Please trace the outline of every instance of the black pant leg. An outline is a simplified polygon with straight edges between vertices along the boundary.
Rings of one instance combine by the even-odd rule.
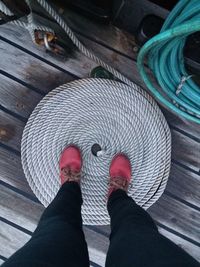
[[[82,202],[81,191],[79,185],[73,181],[69,183],[66,183],[62,186],[57,195],[50,205],[46,208],[32,237],[29,242],[4,263],[2,267],[46,267],[89,267],[89,259],[87,246],[82,228],[81,208]]]
[[[159,233],[156,225],[148,213],[140,207],[122,190],[117,190],[111,194],[108,203],[108,209],[111,219],[111,228],[110,245],[106,262],[106,267],[179,267],[199,267],[200,264],[183,250]]]

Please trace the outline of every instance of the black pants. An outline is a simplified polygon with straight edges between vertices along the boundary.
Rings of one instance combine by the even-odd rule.
[[[89,267],[89,260],[87,246],[82,228],[81,209],[82,200],[80,188],[77,183],[66,183],[62,186],[54,200],[44,212],[36,229],[32,237],[29,242],[6,261],[2,267]],[[200,264],[180,248],[159,233],[155,224],[149,215],[121,190],[118,190],[112,193],[108,202],[108,210],[111,217],[111,228],[110,245],[106,262],[106,267],[175,267],[189,267],[200,266]]]

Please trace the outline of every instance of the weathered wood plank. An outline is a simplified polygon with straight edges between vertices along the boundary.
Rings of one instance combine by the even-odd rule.
[[[11,222],[12,222],[32,232],[34,231],[37,225],[39,219],[44,209],[42,205],[35,203],[28,199],[16,193],[9,189],[2,187],[1,192],[0,206],[1,206],[0,212],[0,216]],[[85,227],[84,230],[89,249],[90,260],[104,267],[105,261],[105,255],[107,250],[108,244],[108,239],[101,235]]]
[[[6,186],[1,186],[0,211],[0,217],[2,217],[32,232],[34,231],[41,216],[44,210],[44,206],[38,203],[36,203],[17,193],[12,190],[5,187]]]
[[[8,114],[0,109],[0,142],[5,144],[19,151],[20,151],[20,146],[23,129],[24,127],[24,123],[18,119]],[[1,78],[0,80],[1,82]]]
[[[98,264],[103,267],[105,264],[106,256],[109,244],[109,240],[105,237],[85,227],[84,226],[84,231],[87,244],[88,244],[88,248],[90,260]]]
[[[30,235],[27,234],[1,221],[0,222],[0,230],[1,228],[0,237],[0,245],[1,243],[0,250],[0,254],[5,257],[8,258],[25,244],[30,239]]]
[[[162,224],[169,227],[174,230],[190,238],[200,244],[200,212],[195,209],[191,208],[177,200],[173,199],[165,194],[163,194],[161,198],[153,205],[148,209],[149,214],[157,221]]]
[[[134,36],[116,27],[111,24],[104,24],[92,21],[85,16],[82,16],[77,13],[69,9],[62,9],[62,17],[64,17],[71,29],[76,33],[84,36],[90,39],[107,47],[111,48],[115,50],[119,53],[123,53],[125,55],[134,59],[136,59],[137,55],[133,47],[135,47],[135,40]],[[43,10],[37,5],[32,9],[38,13],[43,14]]]
[[[172,163],[172,165],[169,179],[167,184],[166,191],[183,200],[188,202],[188,203],[192,204],[197,207],[199,207],[200,199],[200,189],[199,191],[200,185],[200,176],[194,173],[182,168],[182,167]]]
[[[176,129],[185,133],[186,134],[190,135],[194,138],[199,141],[200,139],[200,126],[197,124],[188,120],[183,118],[184,117],[179,117],[179,116],[167,110],[168,109],[161,108],[163,113],[165,116],[168,122],[171,127],[171,128]]]
[[[68,82],[74,79],[74,76],[71,75],[52,66],[38,59],[31,55],[26,53],[21,50],[16,48],[9,44],[1,41],[0,44],[1,61],[0,62],[0,69],[7,72],[12,75],[24,82],[24,83],[31,84],[31,87],[35,87],[45,93],[64,83]],[[41,51],[45,60],[47,54],[43,51]],[[40,51],[36,46],[35,52]],[[25,37],[29,37],[26,34]]]
[[[21,164],[21,160],[19,156],[17,156],[13,153],[1,147],[0,150],[0,180],[7,183],[12,186],[24,191],[24,192],[29,193],[32,195],[33,195],[32,191],[29,186],[24,176],[24,175]]]
[[[18,83],[13,80],[10,79],[5,76],[0,74],[0,82],[1,80],[0,89],[0,105],[1,105],[5,108],[25,118],[28,118],[34,108],[41,99],[42,98],[41,94],[39,94]]]
[[[189,168],[193,169],[200,174],[200,142],[197,142],[181,133],[178,132],[172,129],[171,131],[172,135],[172,159],[178,161],[186,166],[191,167]]]
[[[0,26],[0,39],[3,41],[5,37],[8,40],[17,44],[20,49],[28,52],[30,51],[29,55],[33,54],[44,62],[46,62],[50,65],[54,66],[58,71],[67,72],[73,76],[82,77],[87,77],[91,69],[95,67],[96,63],[86,57],[79,51],[75,49],[71,49],[71,42],[66,43],[67,49],[72,51],[64,57],[57,56],[51,53],[45,53],[45,49],[42,47],[36,46],[32,41],[29,33],[22,28],[17,26],[15,28],[8,23]],[[32,76],[32,71],[39,65],[35,66],[33,65],[28,71]],[[7,47],[7,42],[2,42],[1,49],[5,49],[5,43]],[[46,75],[43,72],[37,76]],[[43,77],[44,82],[49,77]],[[6,53],[6,50],[1,52]],[[23,41],[26,40],[26,42]]]

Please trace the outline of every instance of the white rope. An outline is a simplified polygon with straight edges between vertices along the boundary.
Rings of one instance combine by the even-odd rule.
[[[14,15],[6,5],[1,1],[0,2],[0,11],[3,13],[8,16],[13,16]]]
[[[27,27],[26,27],[28,30],[31,36],[33,41],[36,42],[35,39],[35,30],[37,30],[41,31],[45,33],[47,32],[55,34],[54,33],[54,32],[50,27],[46,26],[45,25],[38,22],[37,19],[37,15],[34,14],[32,10],[31,0],[26,0],[26,2],[30,9],[30,13],[27,17]]]
[[[43,32],[45,34],[46,32],[51,33],[54,35],[54,33],[53,29],[45,25],[45,24],[42,18],[37,15],[33,13],[32,9],[32,5],[30,0],[26,0],[26,2],[30,9],[30,14],[19,19],[17,19],[10,21],[10,23],[24,28],[28,30],[32,39],[34,43],[37,43],[35,37],[35,30]],[[0,9],[4,14],[9,15],[9,16],[14,15],[6,6],[1,0],[0,2]]]
[[[123,152],[127,154],[131,161],[133,169],[133,175],[132,185],[129,189],[129,195],[133,197],[137,203],[146,209],[154,203],[164,191],[169,173],[170,165],[171,143],[170,132],[164,117],[153,99],[144,91],[138,91],[127,85],[119,82],[101,79],[85,79],[68,83],[53,90],[38,104],[28,121],[23,134],[22,145],[22,164],[27,179],[33,191],[42,203],[46,206],[52,201],[60,187],[59,171],[58,164],[60,155],[65,146],[71,143],[75,143],[81,148],[83,156],[83,173],[81,185],[84,202],[82,212],[84,224],[91,224],[100,225],[109,223],[109,218],[106,207],[106,198],[108,186],[109,165],[114,155],[119,152]],[[95,157],[90,150],[95,142],[101,146],[103,153],[99,153]]]
[[[37,30],[43,32],[45,34],[46,32],[50,32],[50,33],[54,34],[53,30],[50,28],[40,24],[35,21],[34,20],[33,18],[34,16],[37,17],[37,15],[33,15],[31,12],[28,16],[20,18],[21,19],[12,20],[10,23],[24,28],[29,31],[31,37],[33,42],[36,43],[37,43],[35,37],[35,31]]]

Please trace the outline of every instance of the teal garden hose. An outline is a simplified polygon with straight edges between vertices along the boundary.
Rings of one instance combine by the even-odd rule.
[[[141,75],[146,85],[157,99],[159,101],[173,111],[186,118],[200,124],[200,88],[192,79],[192,75],[188,74],[184,65],[184,60],[183,51],[186,40],[189,35],[198,31],[200,31],[200,0],[180,0],[166,20],[162,28],[160,33],[148,41],[141,49],[138,56],[138,67]],[[149,66],[154,74],[161,88],[161,92],[155,87],[145,69],[144,62],[145,57],[147,57]]]

